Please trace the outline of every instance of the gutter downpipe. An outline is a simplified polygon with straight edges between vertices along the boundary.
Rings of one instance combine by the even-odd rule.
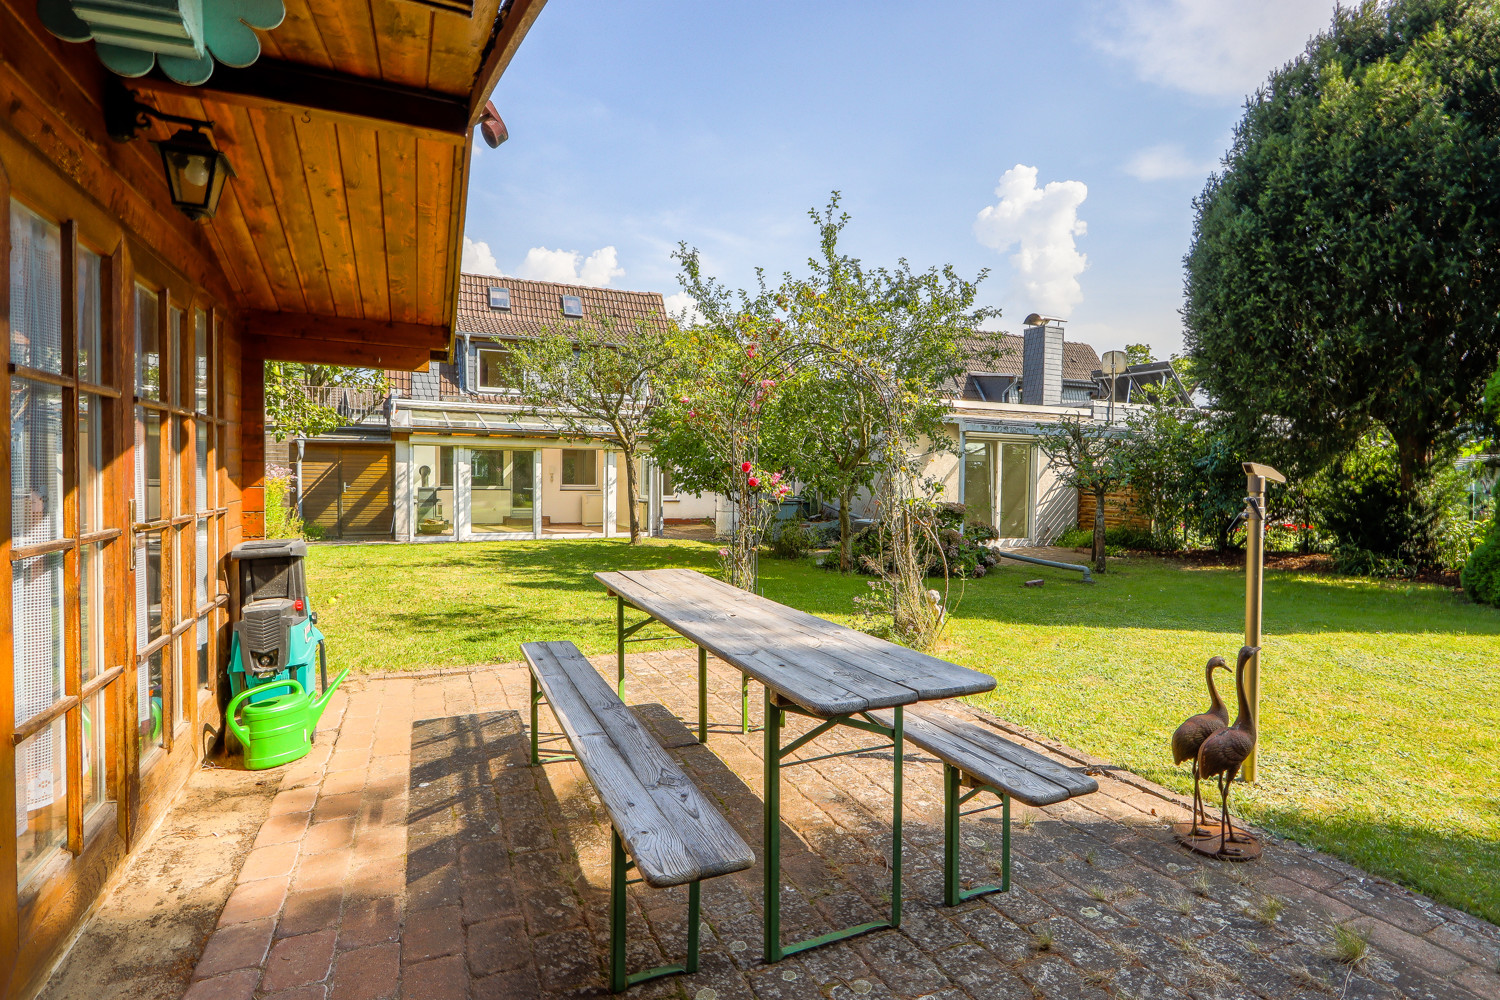
[[[1087,565],[1061,562],[1012,553],[1004,549],[997,549],[1002,558],[1015,560],[1058,569],[1077,571],[1081,571],[1083,575],[1083,582],[1091,584],[1095,582],[1091,571]]]

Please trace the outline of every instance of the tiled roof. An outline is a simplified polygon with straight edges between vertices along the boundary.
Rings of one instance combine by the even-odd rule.
[[[972,361],[968,371],[1013,375],[1018,378],[1022,375],[1023,337],[998,331],[976,331],[961,340],[961,345]],[[1090,344],[1065,340],[1062,377],[1066,381],[1092,382],[1092,372],[1101,367],[1100,357]],[[978,395],[972,393],[965,378],[965,384],[956,386],[961,397],[979,399]],[[1002,353],[998,359],[983,358],[984,351],[998,344]]]
[[[661,293],[631,291],[516,278],[462,274],[455,327],[455,333],[515,338],[537,335],[546,327],[565,331],[571,325],[596,323],[600,317],[611,316],[615,330],[632,330],[639,320],[663,326],[669,321]],[[508,288],[510,295],[510,310],[490,309],[488,291],[490,287]],[[560,298],[566,295],[579,297],[583,303],[582,319],[566,318],[562,313]]]

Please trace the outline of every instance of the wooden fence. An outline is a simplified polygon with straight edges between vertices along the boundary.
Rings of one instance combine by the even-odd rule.
[[[1135,510],[1134,495],[1128,488],[1107,494],[1105,498],[1105,524],[1107,529],[1122,526],[1146,530],[1150,529],[1151,523],[1149,518]],[[1080,490],[1078,506],[1078,524],[1080,528],[1092,529],[1094,525],[1095,511],[1095,501],[1092,493]]]

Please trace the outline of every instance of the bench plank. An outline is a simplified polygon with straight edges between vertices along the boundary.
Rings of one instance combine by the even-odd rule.
[[[571,642],[523,643],[522,651],[565,732],[579,762],[595,788],[644,880],[653,887],[669,887],[749,868],[754,862],[753,852],[712,803],[653,738],[577,648]]]
[[[1027,805],[1044,806],[1098,790],[1096,779],[1078,773],[1044,756],[1005,739],[992,731],[957,718],[945,712],[927,709],[906,712],[904,719],[904,732],[906,739],[982,783],[998,788]],[[871,715],[886,725],[893,721],[893,714],[877,712]]]

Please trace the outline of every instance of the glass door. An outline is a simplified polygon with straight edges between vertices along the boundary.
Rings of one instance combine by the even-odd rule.
[[[508,452],[512,473],[513,488],[511,502],[512,510],[511,523],[517,525],[516,530],[525,531],[532,531],[535,487],[534,477],[535,467],[535,452],[530,450]]]
[[[1001,539],[1024,539],[1030,536],[1032,461],[1033,446],[1028,443],[1004,442],[1000,444],[1001,462],[999,520],[997,526]]]

